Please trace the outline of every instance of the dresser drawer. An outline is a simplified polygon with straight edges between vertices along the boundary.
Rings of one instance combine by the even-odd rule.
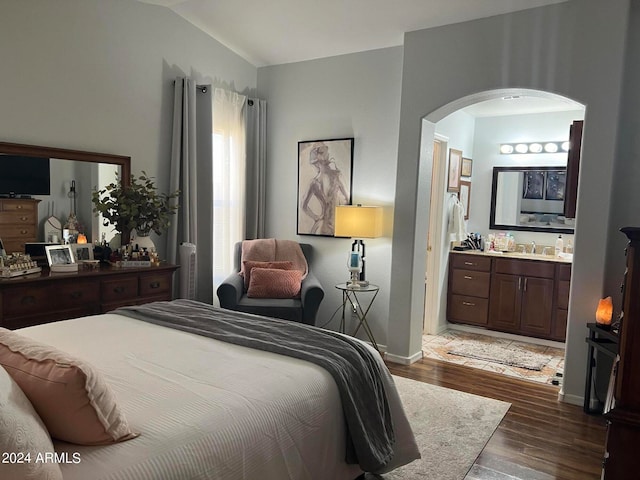
[[[34,212],[26,212],[12,211],[10,212],[0,212],[0,225],[14,225],[18,226],[23,225],[32,225],[36,223],[36,216]]]
[[[451,267],[468,270],[489,272],[491,268],[491,258],[479,255],[469,255],[452,253],[450,256]]]
[[[138,296],[138,279],[137,275],[131,275],[125,277],[123,276],[111,279],[104,279],[101,283],[101,299],[103,303],[110,302],[118,302],[120,301],[134,298]]]
[[[5,199],[0,202],[0,212],[30,212],[35,213],[37,210],[37,205],[40,200],[18,199]]]
[[[452,270],[451,293],[455,294],[471,296],[488,298],[490,285],[490,273],[467,270],[456,269]]]
[[[2,294],[2,308],[3,316],[24,315],[46,311],[50,311],[52,306],[52,294],[53,290],[43,286],[21,286],[3,289]]]
[[[56,294],[55,299],[55,303],[57,307],[66,309],[71,308],[87,306],[89,304],[98,304],[100,297],[100,286],[97,280],[92,281],[74,282],[65,282],[55,287]]]
[[[449,298],[448,320],[454,322],[458,321],[460,322],[481,325],[487,325],[488,321],[488,299],[453,294]]]
[[[140,296],[147,296],[158,295],[170,291],[172,284],[172,273],[152,273],[148,274],[141,274],[140,277],[139,288]]]

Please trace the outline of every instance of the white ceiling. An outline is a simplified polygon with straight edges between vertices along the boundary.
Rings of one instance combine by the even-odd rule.
[[[143,2],[168,7],[257,67],[301,61],[394,46],[402,45],[405,32],[472,20],[552,4],[561,3],[567,0],[137,0]]]
[[[487,117],[520,114],[528,114],[580,110],[584,108],[582,104],[556,95],[551,98],[523,95],[513,96],[479,102],[464,108],[462,110],[475,117]]]

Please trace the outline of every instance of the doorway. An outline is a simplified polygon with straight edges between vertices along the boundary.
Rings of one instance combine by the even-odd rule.
[[[473,169],[468,179],[471,184],[470,214],[467,223],[467,232],[477,232],[486,235],[489,231],[489,203],[491,170],[497,163],[482,165],[488,147],[498,151],[500,141],[546,141],[555,140],[553,132],[538,127],[534,139],[531,132],[522,131],[516,139],[513,132],[490,145],[475,137],[477,133],[475,129],[460,141],[461,125],[478,122],[479,117],[486,123],[489,116],[508,118],[517,115],[557,115],[560,111],[581,112],[580,119],[584,118],[584,106],[564,97],[546,92],[514,89],[496,91],[484,92],[461,99],[423,118],[422,142],[434,141],[433,158],[420,160],[423,165],[432,164],[429,215],[429,230],[427,234],[427,243],[425,283],[425,304],[423,320],[423,335],[437,335],[447,331],[453,326],[446,321],[446,308],[448,261],[450,244],[446,229],[448,210],[447,200],[451,194],[447,192],[448,150],[452,148],[463,152],[463,156],[472,160]],[[556,236],[534,232],[515,232],[518,243],[553,245]],[[504,165],[526,165],[531,157],[520,155],[502,159]],[[475,328],[465,329],[477,334],[486,333],[493,337],[493,332]],[[525,99],[520,105],[508,99]],[[563,348],[562,344],[551,344],[550,348]],[[445,148],[442,143],[443,138],[447,140]],[[433,132],[432,138],[425,132]],[[543,121],[538,126],[548,123]]]

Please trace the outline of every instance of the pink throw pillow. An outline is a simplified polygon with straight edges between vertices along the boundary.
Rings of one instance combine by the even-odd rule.
[[[253,298],[294,298],[299,297],[301,287],[302,273],[298,270],[286,270],[267,268],[254,268],[252,272],[249,287],[247,292],[247,296]]]
[[[241,262],[243,263],[243,270],[241,273],[244,278],[244,287],[246,291],[249,287],[252,270],[255,268],[265,268],[285,270],[293,270],[293,263],[290,261],[247,261],[249,260]]]
[[[88,363],[47,345],[43,344],[4,328],[0,328],[0,362],[15,381],[30,401],[52,437],[71,443],[83,445],[98,445],[109,444],[134,438],[139,435],[131,431],[127,422],[116,401],[115,395],[98,370]]]

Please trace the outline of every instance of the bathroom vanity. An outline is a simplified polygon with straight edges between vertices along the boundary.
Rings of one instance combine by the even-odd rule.
[[[447,318],[449,322],[483,327],[492,330],[564,342],[565,338],[571,271],[571,261],[546,255],[535,254],[531,255],[514,253],[500,254],[471,251],[461,252],[450,252],[448,284]]]

